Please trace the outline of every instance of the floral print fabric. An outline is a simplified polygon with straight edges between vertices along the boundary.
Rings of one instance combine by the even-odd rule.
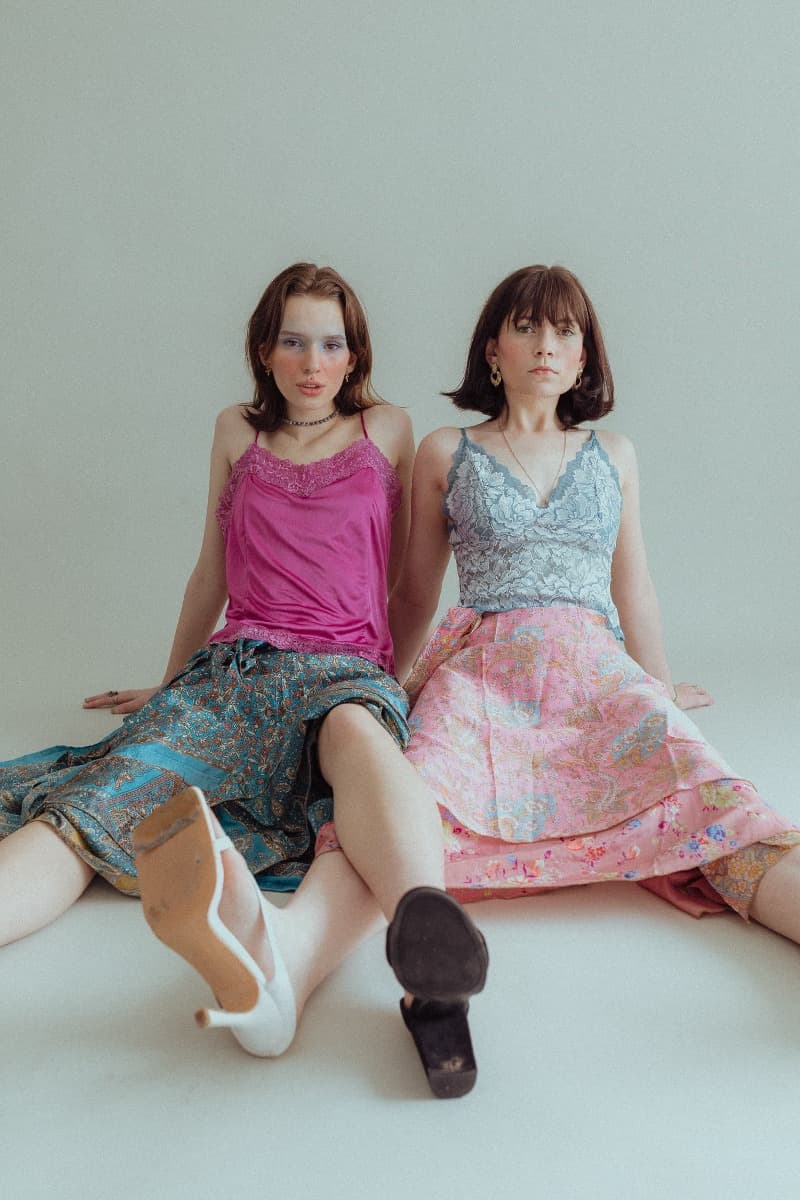
[[[672,703],[663,684],[646,674],[624,651],[601,614],[583,608],[550,606],[483,615],[466,606],[451,609],[420,657],[407,684],[413,705],[407,754],[439,798],[445,830],[447,886],[462,899],[506,895],[603,880],[641,880],[707,866],[777,835],[800,838],[706,742],[692,720]],[[754,888],[737,897],[718,872],[722,898],[745,912]],[[742,885],[758,870],[752,856],[741,860]]]

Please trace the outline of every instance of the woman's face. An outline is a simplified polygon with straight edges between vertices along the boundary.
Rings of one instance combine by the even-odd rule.
[[[356,357],[348,348],[342,310],[338,300],[310,295],[290,295],[285,304],[280,328],[275,344],[269,354],[261,356],[263,365],[271,369],[276,385],[286,401],[289,412],[321,411],[329,412],[347,374],[355,367]]]
[[[586,353],[583,343],[583,333],[577,322],[569,320],[553,325],[547,318],[538,323],[529,317],[519,317],[514,321],[504,323],[497,338],[488,340],[486,357],[490,367],[496,362],[503,378],[506,395],[535,395],[559,397],[572,388],[586,361]]]

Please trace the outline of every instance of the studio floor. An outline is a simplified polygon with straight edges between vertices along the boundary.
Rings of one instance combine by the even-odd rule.
[[[207,1200],[237,1196],[449,1200],[508,1195],[595,1200],[614,1197],[746,1200],[798,1196],[796,1136],[800,1123],[800,950],[775,935],[730,916],[693,920],[632,885],[598,885],[520,901],[480,903],[472,909],[489,940],[492,962],[487,990],[472,1003],[472,1029],[480,1070],[476,1090],[458,1102],[432,1100],[397,1009],[398,990],[377,937],[361,947],[313,996],[295,1042],[281,1060],[260,1061],[244,1055],[225,1031],[197,1031],[191,1012],[208,998],[203,982],[152,937],[135,902],[96,882],[78,905],[52,927],[0,953],[3,1006],[2,1099],[2,1195],[10,1200],[94,1200],[111,1196]],[[697,717],[705,732],[776,805],[800,821],[796,753],[787,740],[798,714],[765,677],[756,690],[725,681],[717,707]],[[43,744],[32,735],[21,746],[16,728],[16,753]]]

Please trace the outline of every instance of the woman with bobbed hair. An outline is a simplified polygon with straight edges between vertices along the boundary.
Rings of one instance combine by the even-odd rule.
[[[612,410],[614,401],[614,386],[599,322],[591,301],[577,278],[562,266],[522,268],[511,274],[494,289],[481,312],[469,347],[464,377],[458,388],[447,394],[458,408],[479,412],[492,419],[501,418],[506,407],[506,390],[499,372],[487,369],[486,346],[498,337],[503,325],[534,309],[555,315],[560,311],[574,311],[574,319],[583,333],[584,365],[569,390],[559,397],[556,406],[556,419],[561,429],[570,429],[585,421],[596,421]]]
[[[461,900],[528,895],[562,886],[614,880],[636,881],[694,915],[730,908],[800,942],[800,834],[710,747],[684,711],[713,702],[701,686],[672,681],[663,645],[658,603],[648,570],[640,522],[637,465],[632,444],[621,434],[584,428],[613,409],[613,381],[596,312],[580,281],[565,268],[536,265],[512,273],[492,292],[480,315],[470,345],[464,379],[450,395],[457,407],[482,413],[489,419],[468,429],[442,428],[421,441],[415,464],[411,537],[404,572],[391,604],[399,679],[406,678],[412,707],[408,756],[438,795],[444,827],[447,887]],[[411,667],[428,631],[451,549],[456,558],[461,594]]]
[[[84,705],[127,715],[121,728],[92,747],[52,749],[1,765],[0,776],[0,944],[19,938],[51,921],[79,897],[96,872],[128,895],[141,891],[147,919],[157,935],[205,976],[219,1007],[197,1013],[199,1024],[229,1026],[246,1051],[276,1056],[289,1046],[308,994],[364,936],[388,919],[387,956],[407,996],[400,1005],[436,1095],[457,1096],[471,1089],[476,1073],[466,1016],[468,997],[482,988],[488,959],[483,939],[468,916],[444,890],[441,832],[435,800],[402,753],[407,737],[405,695],[395,679],[386,603],[407,543],[413,438],[407,414],[378,400],[371,387],[371,350],[365,313],[352,288],[332,269],[298,262],[269,283],[248,325],[247,354],[256,389],[252,403],[229,406],[216,419],[204,537],[188,584],[162,686],[89,696]],[[264,901],[260,889],[298,892],[283,909]],[[226,599],[225,624],[214,632]]]

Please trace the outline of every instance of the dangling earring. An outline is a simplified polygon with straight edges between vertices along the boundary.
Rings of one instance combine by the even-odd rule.
[[[502,376],[496,361],[492,365],[490,373],[490,381],[493,387],[496,388],[502,383]]]
[[[265,372],[268,379],[271,375],[271,369],[269,366],[265,366]]]
[[[576,377],[574,385],[572,390],[577,391],[580,387],[582,379],[582,369],[579,369],[578,373]]]
[[[344,383],[348,383],[350,379],[350,374],[346,373],[344,377]]]

